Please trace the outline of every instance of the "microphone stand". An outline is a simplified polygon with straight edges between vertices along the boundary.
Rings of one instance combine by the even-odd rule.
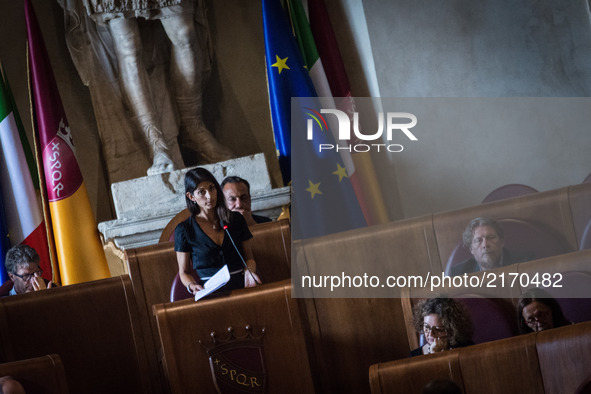
[[[240,258],[245,268],[248,272],[252,278],[258,285],[259,285],[263,284],[258,280],[257,280],[253,273],[246,263],[242,255],[236,245],[232,237],[229,232],[228,227],[227,225],[224,225],[223,228],[228,236],[233,246]]]

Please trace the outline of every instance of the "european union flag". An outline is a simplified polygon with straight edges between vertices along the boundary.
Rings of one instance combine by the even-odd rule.
[[[293,239],[309,238],[357,228],[367,225],[340,156],[336,150],[318,150],[318,146],[336,145],[331,133],[320,112],[321,108],[314,87],[304,63],[291,28],[290,22],[281,5],[280,0],[263,0],[263,19],[264,25],[266,57],[270,102],[275,139],[279,155],[279,161],[285,181],[291,179],[292,185],[291,219]],[[312,122],[312,139],[308,140],[308,122]]]
[[[362,227],[367,225],[344,165],[337,151],[337,145],[321,111],[321,106],[317,98],[293,98],[292,103],[292,227],[293,240],[320,236]]]
[[[262,4],[266,62],[270,106],[273,128],[279,163],[285,186],[291,181],[291,134],[290,130],[291,122],[290,102],[292,97],[311,97],[317,95],[306,69],[291,29],[290,22],[281,5],[280,0],[263,0]]]

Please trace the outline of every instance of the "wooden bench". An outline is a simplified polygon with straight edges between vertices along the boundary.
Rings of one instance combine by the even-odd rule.
[[[572,200],[570,195],[571,191],[570,186],[558,189],[526,195],[506,200],[488,203],[433,215],[433,224],[442,265],[440,270],[445,271],[447,262],[454,249],[462,239],[462,233],[471,220],[477,217],[490,217],[494,219],[522,219],[552,235],[564,246],[564,253],[578,250],[578,242],[571,209]],[[585,195],[587,199],[591,199],[591,185],[578,189],[580,195]],[[581,208],[578,214],[582,214],[583,208]]]
[[[149,327],[150,340],[156,358],[160,358],[159,350],[160,344],[156,323],[151,312],[152,305],[169,301],[170,290],[173,279],[178,272],[178,266],[173,242],[169,242],[135,249],[129,249],[125,251],[129,275],[132,281],[140,321],[143,327]]]
[[[69,394],[66,376],[63,364],[59,355],[55,354],[50,355],[0,364],[0,377],[9,376],[18,381],[23,387],[28,394]]]
[[[148,349],[152,342],[146,343],[144,329],[140,323],[131,282],[128,276],[124,276],[67,286],[0,299],[0,363],[39,357],[49,354],[59,354],[65,369],[69,390],[74,393],[127,393],[131,392],[154,393],[162,392],[162,385],[159,381],[157,360]]]
[[[331,291],[330,287],[302,289],[303,277],[321,277],[345,274],[349,276],[375,275],[383,279],[390,275],[441,275],[450,254],[460,240],[465,226],[476,216],[508,217],[526,220],[531,223],[537,223],[564,243],[566,252],[573,253],[578,250],[578,236],[580,225],[575,225],[572,218],[591,215],[591,183],[532,194],[448,212],[363,228],[317,238],[294,241],[293,282],[298,296],[309,297],[306,301],[314,315],[309,317],[315,356],[324,359],[318,365],[329,365],[320,374],[331,378],[326,379],[330,391],[337,392],[350,389],[359,392],[369,392],[366,375],[362,371],[365,365],[389,359],[406,358],[412,345],[418,345],[417,336],[409,322],[411,308],[397,297],[418,298],[432,295],[431,291],[427,292],[412,288],[406,293],[398,288],[341,287]],[[497,281],[497,292],[470,292],[482,297],[499,297],[500,309],[508,311],[525,289],[518,287],[501,289]],[[528,262],[495,270],[497,274],[539,269]],[[563,255],[557,255],[551,264],[558,264]],[[448,289],[444,288],[437,291],[445,294]],[[345,346],[348,352],[340,351]]]
[[[525,275],[529,278],[534,278],[537,273],[539,279],[543,273],[551,276],[552,285],[559,285],[563,287],[550,286],[546,289],[552,296],[556,298],[561,307],[564,314],[568,319],[576,323],[591,320],[591,299],[590,295],[591,283],[591,250],[587,249],[562,255],[519,264],[518,267],[518,272]],[[529,286],[521,287],[521,292],[537,285],[531,283]]]
[[[490,298],[481,296],[476,293],[464,293],[455,295],[452,297],[464,306],[473,323],[474,329],[473,341],[477,344],[510,337],[518,334],[518,330],[514,302],[513,298]],[[413,308],[419,300],[415,298],[402,298],[403,310],[409,344],[409,350],[415,349],[422,345],[420,338],[413,325]]]
[[[409,351],[400,298],[319,298],[317,299],[306,299],[306,309],[310,323],[312,352],[310,356],[315,366],[314,373],[320,378],[321,392],[348,393],[369,393],[369,383],[367,377],[367,369],[374,363],[406,357]]]
[[[267,284],[256,288],[237,290],[228,295],[196,302],[187,300],[153,306],[158,325],[163,353],[163,363],[172,393],[212,393],[216,392],[212,374],[212,369],[218,369],[230,384],[247,385],[251,384],[262,385],[263,379],[258,378],[253,381],[250,374],[243,371],[257,363],[249,356],[247,363],[237,361],[234,365],[216,362],[217,358],[212,358],[212,366],[205,349],[212,345],[212,333],[216,333],[215,337],[220,345],[228,335],[228,328],[232,326],[236,337],[247,337],[246,326],[250,327],[253,336],[258,337],[264,329],[262,336],[262,357],[266,374],[266,393],[311,393],[315,392],[308,356],[306,337],[308,332],[301,302],[292,298],[289,280]]]
[[[291,235],[290,222],[287,220],[279,220],[277,221],[259,224],[249,227],[253,236],[250,242],[254,258],[257,263],[257,271],[262,281],[266,283],[285,280],[291,278]]]
[[[439,293],[459,299],[465,303],[472,304],[472,308],[468,305],[475,327],[475,342],[479,343],[498,334],[497,340],[511,333],[516,334],[516,306],[522,293],[533,287],[544,287],[526,283],[530,279],[538,278],[540,281],[545,274],[553,278],[550,283],[556,283],[563,287],[547,287],[547,291],[556,298],[567,318],[575,323],[591,320],[591,298],[588,298],[591,285],[591,250],[583,250],[526,262],[490,270],[487,274],[496,275],[497,281],[487,281],[483,288],[468,288],[446,287],[438,289]],[[429,289],[411,288],[401,300],[411,349],[418,347],[419,341],[412,324],[412,309],[417,299],[431,296]],[[482,276],[482,273],[472,273],[467,277]],[[497,287],[486,288],[489,284]],[[511,329],[511,322],[515,328]],[[500,280],[502,274],[504,279]]]
[[[332,275],[343,271],[351,275],[363,275],[368,269],[370,275],[386,275],[440,274],[445,271],[448,259],[461,240],[466,225],[475,217],[484,216],[500,219],[516,220],[541,229],[545,235],[556,238],[558,254],[579,251],[580,238],[591,215],[591,184],[587,183],[474,206],[468,208],[358,229],[313,239],[297,240],[294,244],[295,268],[298,273],[297,281],[301,275],[318,276]],[[392,297],[392,289],[375,288],[368,294],[362,293],[364,286],[353,289],[339,289],[335,292],[320,289],[303,293],[306,297],[325,296],[356,297],[375,296]]]
[[[389,275],[419,275],[440,270],[441,265],[435,235],[432,224],[432,215],[402,221],[377,225],[311,239],[297,240],[293,242],[294,270],[298,274],[293,279],[299,289],[302,285],[306,286],[301,295],[308,297],[393,297],[400,295],[400,290],[396,288],[360,286],[340,287],[332,289],[328,286],[316,287],[306,285],[302,278],[307,276],[319,278],[329,275],[340,275],[344,273],[349,276],[361,276],[365,274],[385,278]]]
[[[588,350],[591,346],[591,321],[540,332],[528,334],[430,355],[421,356],[372,365],[368,371],[372,394],[399,392],[418,393],[429,382],[436,379],[446,379],[455,382],[466,394],[511,393],[538,394],[571,393],[591,375],[591,354]]]
[[[255,260],[263,269],[259,274],[263,282],[272,282],[286,279],[290,277],[291,273],[291,233],[289,220],[279,220],[274,222],[262,223],[250,226],[250,230],[253,235],[251,242],[251,246]],[[172,218],[163,230],[158,243],[174,242],[174,232],[177,225],[187,219],[190,214],[188,209],[184,209]]]
[[[409,350],[400,299],[400,289],[383,287],[370,289],[362,287],[324,288],[308,287],[297,296],[305,296],[311,331],[313,351],[318,375],[325,377],[321,382],[323,392],[344,392],[369,393],[366,369],[373,363],[408,356]],[[304,276],[319,278],[329,275],[361,276],[365,273],[383,278],[394,273],[414,274],[439,269],[440,263],[430,215],[400,222],[374,226],[313,239],[295,241],[292,247],[294,251],[294,285],[300,287]]]
[[[170,290],[172,282],[178,270],[178,265],[174,248],[174,243],[169,241],[145,247],[126,250],[126,259],[129,274],[134,284],[134,289],[140,298],[145,300],[148,309],[155,304],[169,301]],[[291,276],[291,237],[289,221],[284,220],[254,225],[251,229],[253,236],[251,243],[254,257],[257,264],[257,271],[264,282],[272,282],[287,279]]]
[[[536,349],[545,392],[549,394],[574,393],[583,381],[591,376],[591,356],[589,350],[591,346],[591,322],[585,322],[552,330],[542,331],[536,337]]]
[[[178,266],[173,242],[165,242],[140,248],[126,250],[126,260],[129,274],[131,278],[141,320],[143,325],[150,328],[153,343],[157,352],[160,342],[155,321],[151,309],[153,305],[168,302],[170,298],[170,291],[173,280],[178,271]],[[260,224],[250,228],[253,235],[251,243],[259,275],[264,283],[279,281],[291,278],[291,239],[289,221],[284,220]]]

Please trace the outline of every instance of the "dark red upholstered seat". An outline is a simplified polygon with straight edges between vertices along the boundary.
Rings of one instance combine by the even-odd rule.
[[[178,273],[174,277],[172,284],[170,292],[170,301],[172,302],[191,298],[194,296],[188,292],[186,286],[185,287],[181,281]],[[196,272],[193,269],[191,273],[196,282],[200,282],[200,279]]]
[[[498,188],[494,190],[485,197],[482,202],[483,203],[491,202],[524,195],[538,192],[537,190],[529,186],[521,184],[508,184]]]
[[[515,315],[512,305],[508,305],[506,299],[496,298],[486,298],[478,295],[470,294],[453,297],[458,301],[464,305],[468,311],[472,319],[474,330],[473,341],[477,344],[505,338],[517,335],[517,327]]]
[[[171,219],[169,223],[164,228],[158,243],[169,242],[174,241],[174,231],[177,225],[182,222],[186,220],[190,217],[189,209],[185,208]]]
[[[578,271],[561,272],[562,279],[558,284],[563,287],[548,287],[544,289],[557,300],[566,318],[575,323],[591,321],[591,273]]]

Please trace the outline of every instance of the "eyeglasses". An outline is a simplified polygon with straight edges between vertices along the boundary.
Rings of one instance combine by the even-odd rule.
[[[430,332],[434,335],[440,336],[438,335],[441,335],[446,334],[446,330],[445,327],[441,326],[434,326],[432,327],[425,323],[423,326],[423,332],[426,334]]]
[[[39,269],[39,270],[29,274],[20,275],[15,273],[13,274],[18,277],[25,282],[29,282],[35,275],[36,274],[42,275],[43,271],[44,270]]]
[[[541,322],[542,321],[548,320],[550,313],[546,311],[541,311],[537,313],[537,315],[530,317],[526,319],[524,318],[526,324],[530,326],[535,325]]]

